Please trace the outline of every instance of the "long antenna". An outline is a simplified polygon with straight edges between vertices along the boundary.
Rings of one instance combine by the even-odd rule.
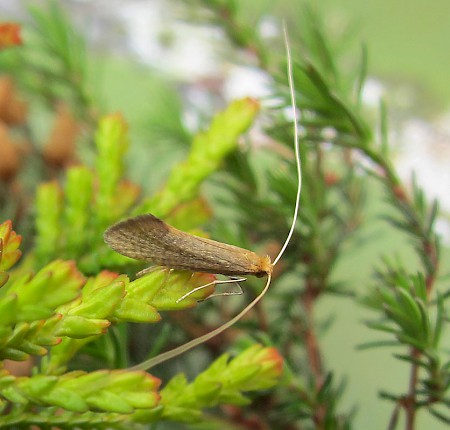
[[[289,40],[285,24],[283,24],[283,28],[287,60],[287,69],[291,103],[292,110],[294,121],[294,137],[295,157],[297,170],[298,182],[297,192],[294,213],[290,230],[284,244],[279,253],[273,262],[273,267],[277,264],[285,251],[293,235],[299,211],[302,183],[301,160],[300,155],[298,126],[297,109],[295,98],[295,92],[292,68],[292,61]]]
[[[194,339],[180,346],[151,358],[150,358],[139,364],[128,368],[128,370],[137,371],[147,370],[157,365],[183,353],[211,339],[224,331],[233,325],[238,321],[252,308],[260,301],[268,290],[271,282],[271,274],[268,274],[267,281],[265,286],[261,293],[248,305],[238,314],[230,320],[214,330],[204,335]]]
[[[128,368],[128,370],[135,371],[147,370],[157,365],[183,353],[205,342],[218,335],[233,325],[252,309],[264,296],[268,290],[272,279],[272,274],[269,273],[264,288],[258,296],[238,314],[233,318],[221,326],[206,334],[190,341],[180,346],[151,358],[150,358],[139,364]],[[272,265],[275,266],[283,254],[291,239],[295,228],[295,224],[298,216],[302,182],[301,171],[298,130],[297,117],[297,110],[295,100],[295,94],[292,70],[292,62],[287,31],[285,25],[283,24],[284,37],[287,55],[288,77],[292,107],[294,118],[294,132],[295,158],[297,166],[298,180],[298,186],[293,219],[291,227],[285,242],[282,248]]]

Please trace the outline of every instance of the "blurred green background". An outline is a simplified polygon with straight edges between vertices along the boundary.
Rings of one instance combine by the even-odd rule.
[[[398,0],[394,2],[385,0],[316,0],[315,4],[321,9],[331,26],[349,25],[353,30],[353,39],[367,44],[369,56],[369,76],[374,76],[391,85],[406,86],[417,92],[416,102],[407,107],[411,115],[421,114],[431,118],[448,110],[450,102],[450,84],[449,80],[450,58],[450,2],[446,0],[434,0],[427,2],[420,0]],[[358,409],[354,428],[371,430],[386,428],[392,408],[391,404],[378,398],[378,390],[406,390],[409,367],[393,359],[391,350],[356,351],[355,346],[362,342],[379,339],[379,335],[366,328],[362,321],[368,318],[367,311],[347,299],[327,297],[319,305],[316,317],[321,318],[337,315],[333,326],[322,339],[326,358],[326,367],[342,378],[349,378],[343,404],[346,409],[356,405]],[[99,62],[99,86],[107,96],[105,101],[110,109],[123,111],[131,125],[130,129],[135,141],[139,142],[144,134],[145,120],[151,110],[156,110],[168,93],[158,90],[160,78],[153,79],[145,68],[131,64],[129,60],[110,57]],[[358,291],[363,291],[370,286],[371,269],[381,254],[397,252],[407,260],[409,255],[402,255],[404,236],[386,229],[386,224],[376,217],[385,209],[374,206],[367,220],[369,226],[353,240],[355,245],[360,241],[364,246],[354,246],[359,251],[348,254],[338,267],[336,277],[344,281],[350,279],[352,286]],[[159,148],[160,163],[152,167],[152,182],[146,185],[154,190],[167,174],[170,165],[182,156],[183,148],[166,150]],[[292,1],[247,0],[242,2],[250,16],[255,9],[271,10],[278,16],[291,13]],[[129,161],[131,174],[136,178],[148,176],[148,167],[139,154],[142,148],[137,145],[130,149]],[[445,429],[433,419],[419,414],[417,428]],[[446,262],[450,260],[450,253],[446,250]],[[372,193],[378,198],[378,192],[375,188]],[[441,272],[449,271],[450,263]]]
[[[409,110],[412,116],[418,112],[431,117],[448,111],[450,103],[450,80],[448,71],[450,66],[450,2],[443,0],[433,0],[429,2],[418,0],[399,0],[395,1],[373,0],[360,1],[350,0],[321,0],[316,2],[332,20],[342,20],[356,23],[355,37],[367,44],[369,56],[369,76],[375,76],[398,85],[408,84],[419,93],[419,105],[410,105]],[[392,357],[393,349],[360,351],[355,351],[355,345],[371,339],[380,339],[378,335],[367,329],[360,323],[369,317],[364,309],[356,307],[352,302],[328,297],[322,304],[321,314],[339,314],[332,329],[324,339],[328,366],[344,376],[348,374],[348,384],[345,397],[348,405],[358,404],[358,411],[355,421],[355,429],[386,429],[392,408],[391,404],[378,398],[377,391],[380,387],[389,391],[408,384],[408,369]],[[402,255],[402,243],[404,238],[387,230],[381,221],[374,219],[370,223],[373,247],[360,247],[362,251],[348,256],[338,270],[344,279],[350,275],[358,290],[362,291],[370,285],[370,265],[378,260],[380,253],[390,254],[394,249]],[[418,414],[417,429],[443,429],[447,427],[426,416]],[[446,249],[447,266],[442,268],[441,274],[448,273],[450,252]],[[345,305],[345,313],[339,310]]]
[[[408,82],[423,90],[429,95],[431,100],[423,100],[424,103],[429,102],[439,104],[442,109],[448,108],[450,100],[450,85],[448,71],[450,67],[450,52],[449,48],[450,38],[450,3],[445,0],[433,0],[429,1],[413,0],[399,0],[395,1],[377,0],[356,1],[352,0],[320,0],[316,2],[327,13],[345,17],[357,23],[357,38],[366,43],[369,49],[369,64],[370,74],[375,74],[383,78],[391,79],[400,82]]]

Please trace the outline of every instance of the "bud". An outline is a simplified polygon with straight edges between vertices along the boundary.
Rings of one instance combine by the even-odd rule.
[[[25,122],[27,113],[27,104],[18,97],[12,78],[8,76],[4,76],[0,78],[0,117],[6,124],[13,125],[22,124]]]
[[[20,148],[17,144],[11,137],[7,126],[0,122],[0,179],[6,182],[10,181],[14,179],[20,167],[21,162],[20,159]]]
[[[80,132],[80,128],[78,123],[69,108],[62,103],[58,108],[53,128],[43,150],[43,156],[47,163],[56,167],[63,167],[68,165],[75,161],[75,144]]]

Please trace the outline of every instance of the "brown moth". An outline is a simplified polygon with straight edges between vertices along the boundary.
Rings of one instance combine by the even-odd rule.
[[[203,272],[230,276],[243,275],[251,275],[262,277],[271,274],[273,266],[268,256],[262,257],[251,251],[242,248],[186,233],[173,227],[151,214],[145,214],[119,222],[108,229],[104,234],[105,242],[115,251],[123,255],[134,259],[151,262],[157,265],[179,270],[187,270],[195,272]]]

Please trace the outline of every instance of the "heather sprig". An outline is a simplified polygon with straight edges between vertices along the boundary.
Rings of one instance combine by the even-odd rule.
[[[107,227],[122,218],[126,217],[132,206],[136,206],[139,195],[139,187],[124,179],[124,158],[128,144],[127,127],[121,115],[108,115],[100,120],[95,140],[97,150],[95,170],[82,165],[68,168],[64,187],[54,181],[40,185],[37,192],[36,205],[36,222],[37,234],[35,250],[37,267],[52,258],[78,259],[79,268],[88,273],[94,273],[104,267],[115,268],[130,264],[131,260],[123,257],[109,250],[103,242],[103,233]],[[201,183],[219,168],[223,159],[236,148],[239,136],[247,130],[258,111],[258,103],[250,99],[242,99],[233,103],[214,119],[210,128],[196,136],[186,160],[173,170],[164,188],[154,197],[146,199],[133,210],[134,214],[150,212],[157,215],[164,214],[170,221],[170,214],[183,227],[189,229],[197,229],[196,220],[202,221],[209,213],[204,206],[198,204]]]
[[[45,266],[35,274],[29,273],[17,274],[5,282],[0,291],[1,329],[1,347],[0,355],[2,359],[24,360],[33,355],[46,355],[49,347],[55,347],[49,361],[45,361],[46,373],[59,372],[82,346],[106,332],[111,323],[124,322],[156,323],[161,319],[159,311],[189,308],[212,293],[213,287],[200,289],[177,304],[177,300],[196,287],[207,284],[214,279],[214,275],[174,271],[160,269],[132,282],[125,276],[106,271],[101,272],[95,277],[85,278],[78,270],[73,261],[55,260]],[[11,222],[6,222],[0,226],[1,242],[5,244],[3,252],[2,268],[10,267],[21,253],[17,248],[20,242],[19,238],[11,228]]]
[[[150,212],[160,217],[170,218],[171,213],[180,205],[191,201],[198,197],[200,185],[207,177],[219,169],[221,164],[226,157],[236,149],[239,136],[247,131],[252,124],[259,109],[259,104],[255,99],[246,98],[232,102],[223,112],[215,116],[208,130],[199,133],[194,137],[188,157],[173,169],[163,189],[156,195],[146,200],[135,210],[135,214]]]
[[[64,186],[55,181],[43,184],[38,187],[36,201],[36,225],[37,233],[35,249],[36,265],[39,266],[53,258],[77,259],[84,272],[94,273],[100,269],[107,250],[102,241],[102,233],[108,225],[122,216],[137,199],[139,191],[137,186],[123,180],[123,159],[127,146],[127,126],[121,115],[108,115],[100,120],[95,140],[97,153],[95,170],[82,165],[68,168]]]
[[[283,368],[283,359],[275,349],[256,344],[243,351],[231,360],[229,354],[223,354],[216,360],[203,372],[199,374],[193,382],[188,383],[185,374],[178,374],[160,391],[161,399],[158,419],[166,420],[170,419],[188,423],[199,422],[202,417],[202,410],[206,408],[212,408],[222,404],[242,406],[248,404],[251,400],[242,393],[272,388],[277,382]],[[134,416],[134,420],[141,422],[147,422],[152,419],[152,411],[139,411]]]
[[[96,428],[100,423],[116,428],[130,428],[134,425],[165,421],[188,422],[193,423],[201,420],[205,409],[227,404],[240,405],[246,404],[250,401],[242,394],[271,388],[277,381],[282,369],[283,360],[273,348],[254,345],[230,360],[228,355],[221,356],[189,384],[183,374],[176,375],[159,393],[160,380],[144,372],[132,372],[125,370],[102,370],[90,372],[74,371],[55,376],[40,374],[36,374],[30,377],[14,377],[5,370],[0,370],[0,408],[13,407],[9,413],[0,417],[0,428],[9,428],[14,425],[21,426],[37,425],[42,426],[57,426],[69,429],[85,426]]]
[[[154,323],[162,319],[158,311],[182,309],[193,306],[211,294],[213,287],[200,289],[177,304],[177,300],[189,291],[214,280],[214,275],[158,269],[131,283],[126,276],[104,271],[93,277],[85,278],[71,261],[56,260],[44,266],[37,274],[18,272],[4,278],[5,282],[0,290],[0,393],[0,407],[11,411],[0,418],[0,428],[16,425],[57,425],[72,429],[79,425],[96,425],[103,416],[104,422],[114,426],[134,422],[152,422],[162,420],[191,421],[200,419],[203,408],[216,406],[223,403],[242,404],[247,402],[241,392],[265,389],[275,385],[282,368],[282,359],[275,350],[256,345],[245,351],[228,363],[228,356],[224,355],[189,385],[182,374],[176,377],[158,394],[160,380],[144,372],[123,370],[67,371],[68,363],[83,346],[106,333],[111,324],[125,321]],[[0,224],[1,268],[6,275],[20,256],[20,237],[15,234],[10,221]],[[3,365],[3,360],[22,361],[34,356],[45,356],[31,376],[14,377]],[[61,409],[61,413],[51,416],[56,408]],[[173,401],[174,388],[178,398]]]

